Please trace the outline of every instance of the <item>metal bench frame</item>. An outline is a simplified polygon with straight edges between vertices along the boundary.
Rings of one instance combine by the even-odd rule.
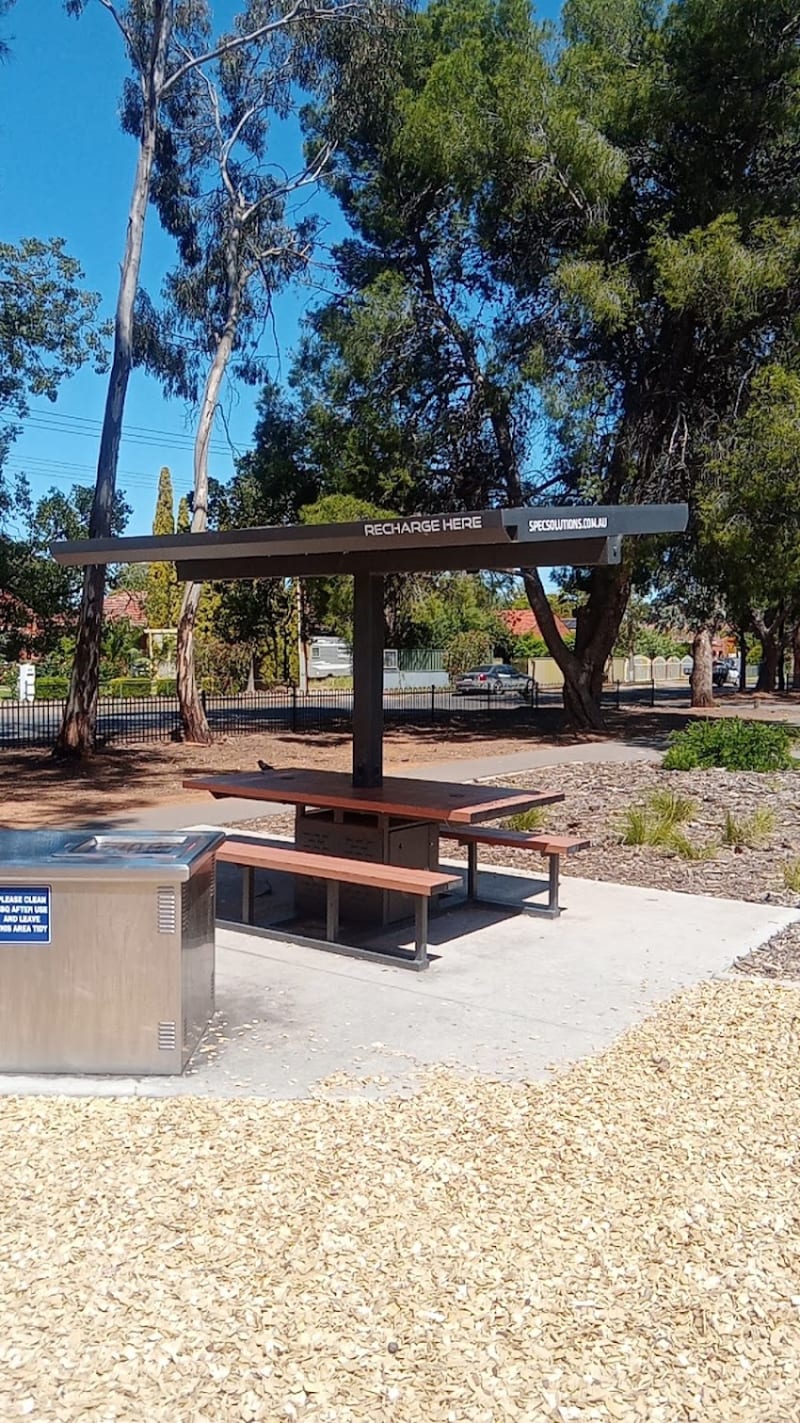
[[[229,837],[218,853],[218,860],[239,865],[242,873],[241,888],[242,923],[224,920],[217,920],[220,927],[235,930],[245,925],[249,931],[261,936],[302,945],[350,957],[423,971],[429,967],[428,944],[429,902],[431,895],[406,884],[400,891],[413,896],[415,903],[415,944],[413,957],[401,951],[380,951],[361,946],[342,943],[339,939],[340,886],[346,877],[326,877],[326,938],[319,939],[275,926],[260,928],[254,925],[256,868],[272,869],[284,873],[294,872],[292,865],[283,858],[279,864],[249,865],[236,858],[235,845],[245,843],[252,854],[254,841],[243,842]],[[370,870],[379,872],[372,875],[370,882],[376,888],[397,889],[399,880],[413,878],[415,871],[404,872],[403,867],[369,863]],[[256,851],[263,850],[265,862],[269,860],[269,850],[275,847],[255,845]],[[457,882],[457,877],[442,872],[443,881]],[[287,848],[286,853],[307,859],[305,852],[296,852]],[[385,870],[386,886],[380,886],[381,870]],[[364,866],[367,862],[353,860],[353,867]],[[306,870],[305,875],[314,878],[313,872]]]

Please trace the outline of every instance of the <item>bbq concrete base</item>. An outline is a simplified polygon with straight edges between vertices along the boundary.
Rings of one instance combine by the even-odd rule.
[[[509,911],[461,906],[431,921],[431,968],[424,974],[345,959],[238,931],[219,931],[217,950],[217,1019],[185,1075],[175,1079],[0,1077],[0,1092],[231,1096],[252,1095],[284,1099],[334,1091],[356,1096],[419,1090],[426,1069],[445,1065],[460,1073],[476,1072],[517,1079],[534,1079],[609,1045],[619,1033],[645,1016],[658,1001],[699,980],[725,973],[734,961],[800,916],[785,908],[566,878],[563,883],[564,915],[554,922],[519,915],[512,906],[541,883],[507,869],[481,875],[481,892],[509,899]],[[391,929],[375,939],[376,948],[395,945],[403,935]],[[236,893],[233,867],[229,893]]]

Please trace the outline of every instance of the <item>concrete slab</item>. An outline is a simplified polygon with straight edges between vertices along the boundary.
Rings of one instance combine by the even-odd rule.
[[[392,767],[392,774],[420,776],[439,781],[457,781],[490,780],[497,777],[519,774],[532,770],[566,764],[628,763],[640,761],[659,762],[664,751],[647,746],[635,745],[617,740],[579,743],[572,746],[557,745],[536,747],[500,756],[486,756],[431,764],[421,763],[396,771]]]
[[[493,870],[482,877],[481,891],[508,900],[509,910],[460,907],[434,918],[430,932],[435,962],[425,974],[352,960],[240,931],[219,931],[217,959],[217,1021],[184,1077],[139,1079],[0,1077],[0,1093],[260,1096],[283,1099],[336,1090],[357,1095],[416,1090],[422,1070],[440,1065],[507,1078],[539,1079],[554,1065],[562,1065],[603,1048],[663,999],[701,979],[726,972],[735,958],[760,944],[800,916],[784,907],[700,897],[570,878],[563,882],[564,915],[556,922],[522,916],[513,907],[541,884],[518,872]]]

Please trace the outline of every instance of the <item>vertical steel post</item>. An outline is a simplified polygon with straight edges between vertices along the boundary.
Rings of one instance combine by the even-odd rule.
[[[364,787],[380,787],[383,779],[383,654],[384,632],[384,579],[380,575],[364,574],[354,576],[353,666],[353,785]]]

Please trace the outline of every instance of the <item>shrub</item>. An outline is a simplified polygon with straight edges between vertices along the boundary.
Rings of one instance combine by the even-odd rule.
[[[751,815],[738,821],[729,810],[726,814],[722,838],[723,844],[735,848],[751,847],[756,848],[767,842],[775,827],[775,815],[768,807],[760,807]]]
[[[129,698],[150,696],[152,687],[150,678],[129,678],[119,677],[111,680],[104,689],[105,694],[114,697]]]
[[[655,790],[643,805],[629,807],[625,815],[622,828],[622,843],[626,845],[649,846],[663,849],[678,854],[683,858],[697,860],[712,858],[715,853],[714,846],[696,847],[688,838],[681,827],[695,813],[696,805],[690,798],[677,795],[668,790]]]
[[[653,791],[648,799],[648,807],[666,826],[683,824],[694,816],[697,808],[696,802],[690,797],[681,795],[668,788],[660,788]]]
[[[504,828],[522,832],[534,832],[542,829],[546,819],[546,813],[543,807],[534,807],[526,811],[511,816],[503,821]]]
[[[176,678],[160,678],[156,680],[155,687],[155,695],[163,697],[173,697],[177,695]]]
[[[785,886],[794,893],[800,894],[800,860],[795,860],[784,865],[784,869],[783,874]]]
[[[700,768],[721,768],[733,771],[769,772],[792,769],[794,762],[789,749],[793,734],[785,725],[743,721],[737,718],[720,718],[715,720],[696,721],[670,737],[670,747],[663,761],[663,768],[669,770],[690,770]]]
[[[456,634],[447,644],[444,654],[444,666],[450,677],[455,677],[475,667],[487,664],[491,661],[492,651],[492,640],[487,632],[474,630]]]
[[[68,694],[69,680],[65,677],[37,677],[35,685],[35,698],[45,700],[65,698]]]

